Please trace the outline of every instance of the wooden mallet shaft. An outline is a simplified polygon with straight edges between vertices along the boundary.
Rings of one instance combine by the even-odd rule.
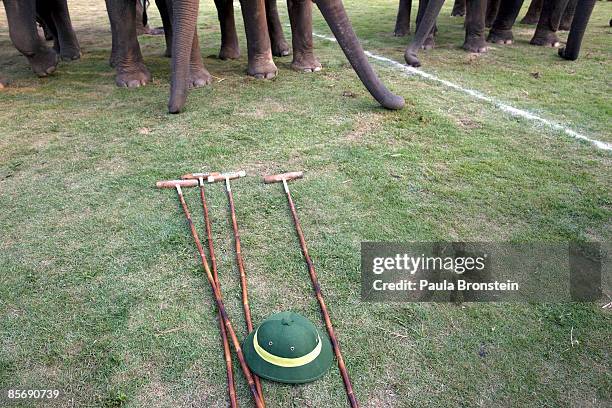
[[[204,181],[208,176],[220,174],[217,171],[210,173],[189,173],[180,177],[184,180],[198,180],[205,224],[207,236],[207,240],[213,275],[216,285],[220,288],[216,258],[212,236],[212,230],[206,198],[205,194]],[[222,341],[225,362],[226,366],[226,378],[228,390],[230,406],[232,408],[238,407],[237,395],[235,385],[231,352],[227,333],[220,311],[218,314],[219,325]]]
[[[247,174],[243,171],[237,171],[239,172],[224,173],[214,176],[209,176],[208,181],[212,183],[215,182],[226,181],[226,190],[228,198],[235,244],[236,260],[240,276],[241,290],[241,296],[247,330],[248,334],[254,329],[252,321],[251,312],[248,297],[248,286],[243,257],[241,251],[241,243],[239,230],[237,220],[233,194],[229,180],[243,177]],[[258,375],[253,375],[256,387],[264,403],[263,390]]]
[[[210,269],[207,258],[205,254],[200,240],[182,192],[180,183],[176,183],[175,186],[179,200],[188,223],[193,238],[200,256],[202,265],[212,290],[216,304],[225,326],[226,330],[229,335],[239,360],[243,372],[247,381],[250,390],[257,408],[265,408],[260,396],[255,386],[252,374],[247,364],[242,351],[240,343],[237,337],[227,314],[222,298],[222,294],[220,288],[215,282]],[[193,181],[199,183],[198,179]],[[159,188],[168,188],[163,186]]]
[[[320,307],[327,331],[329,335],[333,350],[336,356],[339,369],[345,388],[348,400],[351,407],[355,408],[360,407],[354,394],[351,381],[349,376],[331,320],[329,313],[324,300],[322,292],[314,266],[309,254],[301,225],[297,213],[287,182],[291,180],[302,178],[303,172],[291,172],[264,177],[264,183],[273,183],[282,182],[288,201],[304,258],[308,268],[314,291]]]

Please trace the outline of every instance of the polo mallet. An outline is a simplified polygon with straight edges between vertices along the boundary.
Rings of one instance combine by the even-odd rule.
[[[288,201],[304,258],[308,268],[314,291],[322,313],[327,331],[329,335],[334,353],[337,359],[338,367],[343,380],[348,400],[351,407],[355,408],[359,406],[353,391],[352,384],[341,353],[340,347],[335,334],[327,308],[324,301],[321,289],[313,263],[309,255],[302,229],[297,213],[287,182],[293,180],[303,178],[303,172],[290,172],[288,173],[266,176],[264,178],[264,183],[268,184],[282,182]]]
[[[194,187],[200,184],[198,180],[193,179],[189,180],[179,180],[161,181],[156,183],[157,188],[175,188],[184,213],[201,259],[201,263],[209,283],[211,287],[218,310],[221,316],[227,332],[229,335],[239,360],[243,372],[257,408],[265,408],[260,396],[257,391],[254,383],[253,376],[245,360],[240,344],[226,311],[222,298],[220,287],[216,284],[211,272],[206,256],[183,195],[181,187]]]
[[[230,180],[247,176],[243,170],[239,172],[226,173],[215,175],[211,175],[207,178],[209,183],[224,181],[229,203],[233,231],[235,243],[236,259],[240,276],[241,290],[241,294],[247,331],[249,333],[254,330],[252,321],[250,308],[248,300],[248,287],[243,258],[241,252],[241,244],[236,215],[233,194],[231,187]],[[256,387],[263,401],[263,393],[260,380],[257,375],[253,375]]]
[[[191,173],[180,177],[184,180],[198,180],[198,184],[200,188],[200,196],[202,204],[210,259],[212,269],[213,277],[217,286],[220,287],[218,276],[218,272],[216,259],[212,237],[212,232],[207,203],[205,195],[204,181],[208,176],[220,174],[217,172],[212,173]],[[238,405],[233,374],[233,368],[230,348],[226,330],[220,312],[219,314],[219,324],[221,335],[226,366],[228,391],[230,403],[230,407],[236,408]]]

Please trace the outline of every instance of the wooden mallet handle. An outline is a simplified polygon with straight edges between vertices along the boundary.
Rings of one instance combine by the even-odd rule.
[[[197,179],[190,179],[188,180],[175,180],[159,181],[156,183],[156,187],[159,188],[168,188],[173,189],[177,187],[177,186],[184,187],[194,187],[198,186],[199,183]]]
[[[247,176],[245,171],[239,171],[237,172],[233,172],[217,174],[213,174],[208,177],[207,180],[210,183],[222,181],[224,181],[227,179],[235,179]]]
[[[211,172],[209,173],[191,173],[181,176],[181,179],[185,180],[190,179],[197,179],[195,180],[202,178],[202,179],[206,179],[210,176],[215,176],[221,174],[218,172]]]
[[[273,175],[269,175],[264,177],[264,183],[268,184],[273,183],[282,182],[283,180],[288,181],[303,178],[304,175],[302,171],[297,171],[299,172],[290,172],[281,174]]]

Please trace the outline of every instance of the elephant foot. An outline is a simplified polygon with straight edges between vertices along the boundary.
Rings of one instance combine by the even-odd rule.
[[[162,27],[157,27],[152,29],[150,28],[149,28],[146,34],[153,36],[164,35],[165,33],[164,28]]]
[[[45,77],[53,73],[56,69],[59,62],[58,56],[53,50],[49,49],[44,49],[39,52],[31,56],[27,56],[32,69],[35,74],[40,77]]]
[[[48,28],[46,24],[39,23],[42,28],[43,32],[43,37],[45,41],[50,41],[54,40],[54,38],[51,32]]]
[[[116,85],[120,87],[134,88],[146,85],[151,79],[151,75],[147,68],[141,63],[137,63],[127,68],[117,68]]]
[[[308,73],[321,71],[322,66],[318,60],[312,52],[300,53],[295,52],[291,66],[292,69],[298,71]]]
[[[224,45],[226,44],[222,45],[218,56],[220,60],[238,59],[240,56],[240,51],[239,46],[238,44],[232,45]]]
[[[534,35],[529,44],[540,46],[559,47],[560,43],[558,38],[556,32],[548,30],[536,30]]]
[[[422,65],[421,64],[417,56],[417,52],[410,48],[409,48],[405,51],[405,55],[404,55],[406,63],[410,66],[415,67],[419,67]]]
[[[394,36],[397,37],[404,37],[408,35],[409,35],[410,31],[409,27],[396,27],[394,31]]]
[[[539,19],[539,15],[534,16],[532,15],[525,15],[525,16],[520,22],[520,24],[531,25],[535,25],[537,24]]]
[[[291,51],[291,50],[288,44],[284,38],[281,38],[277,39],[271,38],[271,44],[272,54],[277,57],[282,57],[290,55]]]
[[[278,74],[278,70],[271,57],[272,56],[257,56],[253,58],[249,58],[248,70],[247,71],[248,75],[254,77],[258,79],[269,79],[273,78]]]
[[[512,30],[501,30],[491,29],[486,41],[493,43],[501,45],[509,45],[513,43],[513,34]]]
[[[484,53],[488,51],[488,47],[486,41],[481,35],[476,37],[468,37],[465,41],[462,47],[465,50],[472,53]]]
[[[573,61],[577,60],[578,56],[576,53],[571,53],[567,51],[565,47],[559,48],[558,55],[562,58],[566,60]]]
[[[189,88],[195,88],[204,86],[212,84],[212,77],[210,73],[202,66],[196,66],[190,68],[190,76],[188,80]]]
[[[461,17],[465,16],[466,11],[465,9],[465,5],[457,2],[456,1],[451,12],[451,16],[454,17]]]
[[[434,48],[435,48],[435,41],[433,35],[429,35],[424,41],[421,47],[424,50],[430,50]]]
[[[80,59],[82,54],[81,53],[80,48],[76,47],[63,47],[60,52],[60,56],[63,61],[72,61]]]

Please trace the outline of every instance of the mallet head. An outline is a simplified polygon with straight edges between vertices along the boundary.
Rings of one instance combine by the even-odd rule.
[[[210,172],[208,173],[191,173],[181,176],[181,179],[185,180],[188,179],[195,179],[197,180],[201,178],[202,179],[206,180],[209,176],[213,176],[221,174],[218,172]]]
[[[239,171],[237,172],[231,172],[218,174],[214,175],[210,175],[206,180],[210,183],[234,179],[243,177],[247,176],[245,171]]]
[[[198,186],[199,183],[197,179],[190,179],[188,180],[175,180],[159,181],[156,183],[156,187],[159,188],[169,188],[173,189],[179,187],[194,187]]]
[[[263,179],[266,184],[281,182],[286,181],[291,181],[291,180],[303,178],[304,175],[302,171],[299,171],[295,172],[291,172],[273,175],[269,175],[264,177]]]

